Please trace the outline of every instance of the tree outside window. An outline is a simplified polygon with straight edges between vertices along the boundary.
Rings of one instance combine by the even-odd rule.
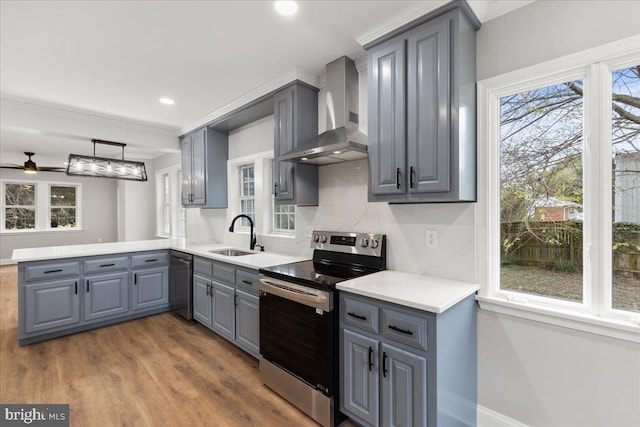
[[[77,228],[77,187],[73,186],[52,185],[49,187],[50,205],[50,226],[52,229],[65,228]]]

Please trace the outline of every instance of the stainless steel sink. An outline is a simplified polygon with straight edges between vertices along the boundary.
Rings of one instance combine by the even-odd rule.
[[[236,249],[221,249],[217,250],[211,250],[208,252],[215,254],[226,256],[233,256],[231,257],[238,256],[250,255],[254,253]]]

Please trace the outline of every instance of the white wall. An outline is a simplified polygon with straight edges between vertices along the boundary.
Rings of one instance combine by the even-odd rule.
[[[479,405],[531,426],[640,426],[640,345],[480,310],[478,318]],[[477,76],[479,80],[583,50],[640,33],[640,1],[537,1],[521,9],[485,23],[477,34]]]
[[[41,181],[82,183],[82,231],[56,232],[38,232],[26,234],[1,234],[0,239],[0,260],[9,261],[14,249],[23,248],[67,245],[117,241],[117,206],[116,197],[117,185],[115,180],[107,179],[71,177],[63,173],[47,172],[39,172],[34,175],[27,175],[19,170],[0,169],[0,178]]]

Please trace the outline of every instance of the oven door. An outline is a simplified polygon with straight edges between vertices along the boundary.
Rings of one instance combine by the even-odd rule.
[[[287,371],[328,395],[332,395],[334,391],[334,328],[333,293],[303,286],[260,275],[260,352],[263,358]]]

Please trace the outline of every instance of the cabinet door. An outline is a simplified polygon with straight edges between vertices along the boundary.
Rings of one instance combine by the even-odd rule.
[[[236,290],[236,344],[243,348],[257,358],[259,355],[259,297],[251,295],[242,291]]]
[[[73,278],[64,280],[26,285],[24,287],[26,306],[26,325],[25,329],[26,333],[31,333],[54,328],[71,325],[80,322],[80,317],[79,282],[77,278]]]
[[[206,202],[206,130],[203,129],[192,134],[191,138],[192,148],[192,195],[191,204],[196,205],[204,205]]]
[[[154,269],[134,271],[134,284],[132,293],[133,297],[132,305],[134,310],[149,308],[169,303],[168,302],[168,267]]]
[[[129,309],[129,291],[128,272],[123,272],[119,273],[107,274],[85,278],[84,301],[84,320],[94,320],[118,314],[126,313]]]
[[[211,282],[211,287],[213,295],[212,318],[212,329],[233,342],[235,337],[235,292],[234,288],[215,282]]]
[[[381,413],[382,421],[381,426],[425,426],[427,421],[427,376],[426,358],[399,349],[383,343],[382,347],[381,370],[383,374],[382,383]]]
[[[407,145],[409,173],[409,193],[446,192],[450,190],[450,103],[450,20],[444,20],[439,22],[425,24],[411,31],[408,36],[408,48],[407,63],[408,69],[407,94],[408,98],[407,117]]]
[[[192,187],[192,160],[193,154],[191,141],[191,137],[188,135],[180,142],[181,150],[181,172],[182,176],[181,189],[181,201],[183,205],[191,205]]]
[[[379,367],[377,362],[378,348],[378,341],[344,329],[342,337],[342,361],[343,365],[342,388],[342,394],[343,408],[349,415],[354,416],[371,425],[377,426],[379,418],[379,387],[378,383],[379,373]]]
[[[201,276],[193,275],[193,316],[196,321],[210,328],[212,324],[212,308],[211,285],[211,281]]]
[[[293,184],[294,174],[294,163],[287,161],[279,161],[278,157],[282,154],[294,148],[294,92],[294,88],[290,87],[279,92],[274,95],[274,155],[273,172],[275,201],[294,200],[294,188]]]
[[[376,195],[383,195],[404,194],[406,190],[406,169],[405,102],[405,39],[397,38],[384,43],[369,50],[368,55],[368,115],[369,159],[371,187],[371,192]]]

